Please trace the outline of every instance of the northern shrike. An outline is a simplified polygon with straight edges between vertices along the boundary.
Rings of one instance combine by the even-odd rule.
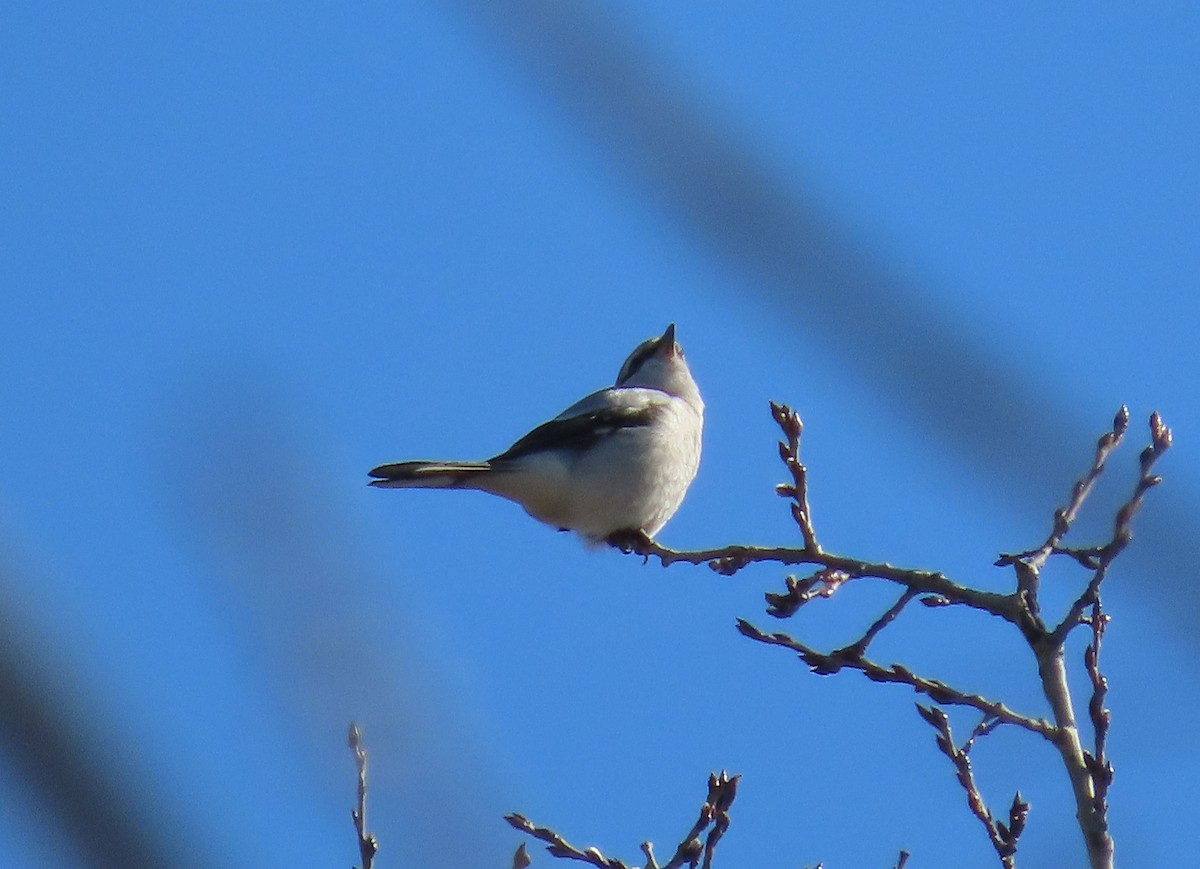
[[[699,467],[704,405],[670,324],[661,336],[643,341],[624,362],[614,385],[590,394],[518,440],[506,451],[484,462],[411,461],[382,465],[370,471],[371,485],[388,488],[431,488],[476,489],[497,495],[520,504],[530,516],[559,529],[576,531],[590,542],[628,542],[642,536],[653,537],[678,509]]]

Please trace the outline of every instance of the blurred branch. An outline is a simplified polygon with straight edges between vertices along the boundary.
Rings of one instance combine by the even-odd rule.
[[[1001,473],[1014,484],[986,489],[986,498],[1023,512],[1054,497],[1057,471],[1072,462],[1086,431],[1052,396],[1053,391],[1021,371],[986,354],[968,324],[955,319],[911,272],[880,256],[877,246],[816,196],[803,171],[781,172],[732,117],[640,35],[635,21],[603,6],[538,0],[454,0],[448,4],[506,61],[527,75],[535,91],[560,112],[567,126],[581,131],[637,194],[665,209],[708,252],[732,264],[764,304],[810,338],[804,344],[831,350],[874,396],[916,431],[937,437],[941,451],[962,460],[969,479],[986,480],[983,470]],[[1200,586],[1190,580],[1200,556],[1200,525],[1195,490],[1173,490],[1139,557],[1159,577],[1152,600],[1178,629],[1177,637],[1196,649]],[[1031,428],[1029,418],[1052,422]]]
[[[56,855],[48,864],[76,855],[84,866],[154,869],[164,866],[193,867],[209,865],[213,855],[207,842],[190,833],[177,795],[128,763],[127,758],[145,758],[148,750],[122,729],[122,714],[108,705],[95,691],[84,688],[95,677],[86,666],[65,656],[60,636],[33,627],[21,590],[39,584],[37,573],[14,567],[11,542],[0,540],[0,714],[0,745],[16,781],[16,790],[46,826],[36,837]]]

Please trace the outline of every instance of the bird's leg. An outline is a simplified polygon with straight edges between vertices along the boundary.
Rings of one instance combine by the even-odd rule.
[[[653,540],[640,529],[622,529],[612,533],[606,538],[606,542],[618,549],[625,554],[637,554],[646,558],[652,550]]]

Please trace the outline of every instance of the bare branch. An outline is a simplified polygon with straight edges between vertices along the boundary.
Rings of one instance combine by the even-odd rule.
[[[1010,810],[1010,823],[1006,825],[995,820],[982,797],[975,780],[969,756],[969,748],[975,739],[991,729],[984,722],[976,728],[967,744],[961,750],[955,746],[948,718],[944,712],[936,706],[928,707],[917,704],[917,709],[922,718],[937,731],[937,746],[950,759],[956,770],[956,777],[966,793],[968,806],[985,827],[992,845],[1005,869],[1014,869],[1018,840],[1024,829],[1028,806],[1017,792]]]
[[[793,484],[781,484],[776,487],[777,494],[792,499],[792,515],[801,532],[805,550],[816,553],[820,551],[811,517],[811,510],[808,498],[807,469],[800,459],[800,440],[803,430],[803,423],[798,413],[786,405],[770,401],[772,415],[787,440],[779,444],[780,456],[793,478]]]
[[[553,856],[581,861],[605,869],[631,869],[628,865],[619,860],[607,858],[597,849],[592,847],[582,851],[569,843],[552,829],[535,825],[522,815],[515,813],[505,816],[505,820],[515,828],[547,843],[547,851]]]
[[[778,485],[776,493],[791,500],[791,511],[802,536],[803,547],[730,546],[692,551],[671,550],[643,536],[620,536],[612,542],[649,560],[654,555],[664,567],[680,562],[707,565],[721,575],[731,575],[756,562],[812,566],[815,572],[804,578],[786,577],[786,591],[766,593],[768,615],[785,619],[813,600],[828,598],[853,579],[876,579],[895,583],[904,589],[893,605],[854,643],[825,654],[784,633],[767,633],[741,619],[737,629],[753,640],[792,649],[819,676],[850,668],[877,682],[905,684],[938,703],[976,708],[984,716],[960,749],[954,745],[944,713],[919,707],[926,718],[940,732],[939,743],[955,765],[973,810],[984,823],[1004,865],[1009,867],[1028,814],[1028,805],[1016,794],[1006,823],[993,819],[980,798],[968,763],[973,744],[1001,724],[1015,725],[1050,740],[1059,751],[1072,784],[1080,825],[1093,869],[1111,869],[1113,846],[1107,827],[1107,796],[1113,769],[1105,754],[1110,714],[1104,707],[1108,684],[1099,668],[1100,645],[1108,618],[1101,605],[1100,590],[1110,565],[1132,538],[1131,524],[1148,491],[1161,481],[1152,468],[1171,445],[1172,433],[1156,412],[1150,419],[1151,442],[1140,455],[1140,477],[1133,493],[1115,515],[1112,539],[1100,546],[1064,546],[1063,541],[1115,449],[1128,431],[1129,411],[1123,406],[1114,417],[1112,429],[1099,438],[1090,467],[1074,484],[1066,504],[1055,511],[1051,529],[1040,546],[1020,553],[1001,555],[995,564],[1014,567],[1016,582],[1012,593],[996,593],[957,583],[939,572],[907,569],[828,553],[818,543],[808,499],[807,470],[799,457],[803,425],[797,413],[786,405],[771,403],[772,416],[785,435],[778,449],[792,481]],[[1018,713],[1004,704],[917,674],[898,663],[885,666],[865,657],[870,643],[916,598],[929,607],[964,606],[1002,618],[1018,628],[1037,659],[1042,688],[1053,713],[1053,722]],[[1038,599],[1042,567],[1054,555],[1069,558],[1092,573],[1088,584],[1053,631],[1043,620]],[[1070,631],[1084,623],[1091,625],[1092,637],[1083,660],[1092,686],[1089,711],[1094,737],[1091,753],[1082,748],[1066,675],[1064,645]]]
[[[920,676],[898,663],[884,666],[863,657],[846,656],[840,657],[836,654],[824,654],[783,633],[767,634],[742,618],[737,621],[737,629],[748,638],[768,644],[781,646],[795,651],[816,675],[830,675],[844,669],[857,670],[874,682],[904,684],[940,703],[970,707],[1005,723],[1015,725],[1052,741],[1057,739],[1056,727],[1044,719],[1038,719],[1015,712],[1003,703],[958,690],[940,681]]]
[[[797,580],[794,575],[787,576],[785,580],[787,592],[783,594],[769,592],[764,595],[768,605],[767,613],[778,618],[790,617],[802,606],[815,598],[828,598],[850,577],[843,572],[829,569],[822,569],[803,580]]]
[[[1076,806],[1076,815],[1093,869],[1112,869],[1113,843],[1108,831],[1107,819],[1097,809],[1095,802],[1095,786],[1080,739],[1073,704],[1068,685],[1063,645],[1048,634],[1043,640],[1033,645],[1044,695],[1050,704],[1059,735],[1054,743],[1059,752],[1071,784]]]
[[[1111,718],[1110,712],[1104,705],[1108,690],[1108,683],[1099,666],[1099,658],[1104,632],[1110,617],[1103,612],[1102,602],[1097,592],[1090,619],[1092,639],[1085,651],[1084,658],[1085,668],[1092,686],[1092,694],[1088,705],[1094,740],[1092,754],[1084,753],[1084,760],[1087,765],[1093,781],[1095,810],[1102,818],[1107,816],[1107,794],[1114,775],[1113,767],[1106,754],[1107,736]]]
[[[850,645],[834,651],[832,655],[839,658],[862,658],[865,654],[870,643],[881,630],[894,621],[901,611],[916,597],[917,593],[907,588],[893,605],[872,624],[861,638]]]
[[[719,774],[710,774],[708,796],[692,829],[679,845],[675,854],[662,869],[676,869],[686,863],[694,868],[703,854],[703,869],[710,869],[714,851],[729,825],[729,809],[735,797],[740,776],[729,776],[724,770]],[[711,827],[702,849],[699,836],[711,823]]]
[[[372,869],[374,857],[378,849],[377,839],[372,833],[368,832],[366,818],[366,777],[367,757],[365,748],[363,744],[359,727],[352,722],[349,729],[348,743],[355,755],[358,774],[357,795],[357,806],[351,811],[360,854],[361,869]]]
[[[1151,442],[1139,455],[1140,475],[1132,495],[1119,509],[1114,520],[1113,534],[1109,542],[1096,550],[1097,564],[1092,578],[1083,592],[1072,605],[1064,619],[1053,632],[1056,639],[1063,642],[1068,633],[1083,622],[1083,613],[1098,600],[1100,587],[1107,574],[1108,568],[1132,539],[1132,520],[1139,510],[1147,492],[1161,482],[1162,478],[1152,472],[1155,464],[1171,446],[1173,438],[1172,430],[1164,424],[1158,412],[1151,414],[1149,423]]]
[[[1001,719],[985,714],[978,725],[975,727],[961,749],[964,754],[969,754],[976,741],[988,735],[1002,723]]]
[[[845,575],[843,579],[873,578],[895,582],[919,594],[944,598],[947,603],[966,606],[1012,621],[1018,619],[1018,607],[1014,595],[999,594],[969,587],[950,580],[941,572],[897,567],[885,562],[870,562],[824,552],[817,552],[789,547],[768,547],[735,545],[703,550],[675,550],[649,540],[646,545],[635,551],[639,555],[657,557],[665,567],[681,562],[695,565],[706,564],[721,575],[731,575],[752,563],[775,563],[787,565],[810,564]]]
[[[1022,561],[1029,563],[1038,571],[1049,555],[1059,550],[1058,546],[1070,528],[1099,475],[1103,472],[1109,455],[1120,443],[1128,427],[1130,416],[1128,408],[1123,405],[1114,417],[1112,430],[1102,435],[1098,442],[1092,465],[1084,475],[1074,483],[1069,501],[1066,506],[1055,511],[1052,528],[1045,542],[1037,548],[1018,554],[1003,555],[995,562],[998,567]]]
[[[1081,548],[1060,546],[1062,540],[1110,454],[1128,429],[1129,411],[1123,406],[1114,419],[1113,429],[1100,438],[1091,469],[1075,484],[1068,506],[1056,512],[1052,530],[1041,548],[999,558],[998,564],[1011,564],[1017,572],[1019,596],[1029,611],[1034,629],[1023,631],[1037,658],[1043,691],[1051,707],[1058,732],[1056,743],[1072,785],[1079,823],[1093,868],[1112,867],[1114,846],[1107,823],[1107,794],[1114,772],[1105,754],[1110,713],[1103,707],[1108,685],[1099,668],[1099,649],[1108,617],[1103,611],[1099,592],[1112,563],[1133,537],[1131,524],[1148,491],[1162,481],[1153,471],[1154,465],[1171,446],[1172,433],[1156,412],[1149,417],[1150,443],[1139,455],[1140,474],[1132,496],[1117,510],[1111,539],[1102,546]],[[1038,614],[1037,592],[1040,571],[1048,556],[1063,553],[1093,573],[1088,583],[1056,628],[1047,631]],[[1085,652],[1085,667],[1093,688],[1088,711],[1093,728],[1093,752],[1083,750],[1068,684],[1063,646],[1069,633],[1084,622],[1092,626],[1092,641]]]

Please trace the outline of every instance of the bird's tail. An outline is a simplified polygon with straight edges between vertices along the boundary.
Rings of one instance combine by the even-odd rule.
[[[492,469],[487,462],[451,462],[409,461],[378,466],[368,473],[373,478],[369,484],[373,486],[390,488],[477,488],[476,480]]]

